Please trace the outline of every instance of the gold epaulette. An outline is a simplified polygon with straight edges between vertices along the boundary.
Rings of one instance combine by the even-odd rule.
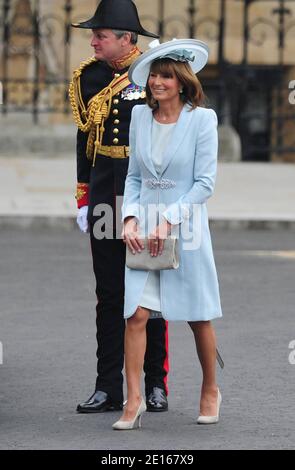
[[[78,128],[83,132],[89,132],[91,124],[92,117],[88,115],[82,96],[80,78],[84,69],[91,64],[97,62],[96,57],[92,57],[87,60],[82,62],[79,67],[79,68],[74,71],[72,80],[69,87],[69,96],[70,102],[72,109],[74,120]]]

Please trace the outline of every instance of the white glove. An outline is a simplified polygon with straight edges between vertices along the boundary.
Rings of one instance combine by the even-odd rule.
[[[88,206],[82,206],[78,211],[77,219],[77,223],[80,229],[83,233],[87,233],[88,231],[88,219],[87,221]]]

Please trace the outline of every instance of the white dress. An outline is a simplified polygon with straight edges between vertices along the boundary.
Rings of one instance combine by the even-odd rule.
[[[158,175],[161,173],[163,153],[167,147],[171,134],[176,123],[168,124],[162,124],[153,119],[152,130],[152,157],[153,163]],[[140,306],[151,310],[150,318],[156,318],[161,317],[160,281],[160,271],[150,271],[146,282],[143,294],[140,301]]]

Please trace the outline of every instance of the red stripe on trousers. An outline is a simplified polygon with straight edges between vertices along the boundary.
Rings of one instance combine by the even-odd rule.
[[[169,345],[168,326],[168,321],[166,321],[165,324],[165,343],[166,355],[163,367],[166,372],[166,375],[164,379],[165,390],[167,397],[169,392],[168,387],[168,381],[169,363]]]

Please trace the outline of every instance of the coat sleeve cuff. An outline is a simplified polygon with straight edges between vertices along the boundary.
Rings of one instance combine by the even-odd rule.
[[[79,209],[84,206],[88,206],[89,204],[89,184],[87,183],[77,183],[77,188],[75,197],[77,201],[77,203],[78,209]]]
[[[137,204],[130,204],[126,206],[123,206],[122,209],[122,223],[128,217],[134,217],[140,220],[140,216],[139,205]]]
[[[167,208],[163,213],[163,217],[171,224],[173,225],[177,225],[182,223],[186,220],[190,218],[190,211],[189,204],[173,204]]]

